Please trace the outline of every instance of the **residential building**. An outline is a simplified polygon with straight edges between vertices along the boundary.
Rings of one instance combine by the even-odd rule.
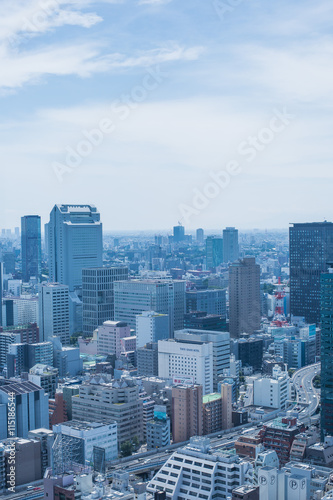
[[[28,439],[32,439],[36,441],[36,440],[40,442],[41,454],[41,460],[42,478],[47,468],[51,466],[52,462],[52,448],[54,441],[54,435],[53,431],[45,428],[38,429],[32,430],[28,432]]]
[[[221,394],[217,393],[208,394],[203,397],[203,435],[211,434],[222,430],[222,398]]]
[[[143,311],[154,311],[158,313],[169,315],[169,338],[173,337],[174,330],[183,328],[185,308],[185,281],[164,279],[166,280],[142,280],[118,281],[114,283],[115,316],[115,320],[127,322],[131,328],[136,328],[136,316],[141,315]]]
[[[233,227],[228,227],[223,230],[223,263],[231,263],[237,261],[239,257],[238,230]]]
[[[30,216],[25,216],[21,218],[21,241],[22,263],[22,278],[24,282],[29,282],[31,277],[35,277],[39,282],[41,278],[41,259],[42,255],[41,250],[41,220],[40,216],[32,215]]]
[[[185,376],[189,381],[189,383],[202,385],[204,395],[213,392],[213,368],[212,364],[213,354],[213,343],[202,341],[188,341],[172,339],[160,340],[158,346],[159,377],[166,378],[172,378],[177,379]]]
[[[161,490],[166,491],[166,500],[193,500],[193,498],[200,498],[207,500],[214,498],[223,500],[231,497],[233,491],[236,487],[244,485],[252,485],[253,465],[249,462],[243,460],[236,455],[225,450],[214,451],[210,449],[210,442],[208,438],[193,437],[188,445],[178,450],[172,455],[148,484],[147,491],[152,494]]]
[[[199,436],[203,435],[203,408],[202,404],[203,392],[201,385],[196,385],[190,386],[181,385],[172,387],[172,429],[173,443],[183,442],[188,440],[193,436]]]
[[[243,333],[251,334],[260,328],[260,323],[261,319],[260,308],[261,301],[260,296],[260,267],[255,261],[255,257],[247,257],[233,264],[229,268],[229,329],[231,337],[237,338]]]
[[[206,331],[190,329],[185,329],[174,332],[175,340],[179,341],[183,341],[187,343],[196,342],[212,342],[213,356],[212,362],[213,368],[213,389],[215,392],[218,388],[218,383],[225,370],[230,369],[230,334],[226,332]],[[201,383],[198,380],[197,383]]]
[[[273,369],[273,373],[272,378],[268,376],[253,380],[253,403],[257,406],[262,406],[279,409],[285,409],[287,401],[290,397],[290,380],[288,372],[283,372],[277,364]]]
[[[66,403],[63,396],[63,393],[58,390],[55,394],[54,397],[49,399],[49,417],[50,429],[52,429],[54,425],[62,423],[68,421]]]
[[[146,431],[147,446],[147,450],[149,450],[166,447],[170,444],[170,419],[167,415],[166,406],[156,405],[154,409],[154,418],[147,422]]]
[[[161,314],[154,311],[144,311],[136,317],[136,327],[137,347],[139,348],[144,346],[148,343],[153,342],[155,343],[161,340],[169,338],[169,316],[166,314]]]
[[[100,267],[98,268],[86,268],[82,269],[82,303],[83,325],[83,333],[84,337],[91,337],[95,329],[106,321],[114,321],[114,282],[128,279],[128,267]]]
[[[42,341],[46,340],[50,337],[54,336],[58,336],[63,344],[69,345],[70,341],[70,328],[69,305],[69,289],[67,285],[63,285],[56,283],[49,283],[40,285],[39,290],[39,317],[40,337]]]
[[[89,205],[55,205],[50,214],[50,219],[48,227],[49,238],[48,249],[50,281],[59,283],[68,286],[71,292],[82,286],[82,269],[94,267],[102,267],[102,255],[103,251],[102,234],[102,224],[100,220],[100,215],[95,206]]]
[[[259,434],[261,436],[263,445],[267,449],[276,451],[280,465],[284,466],[289,460],[291,448],[295,437],[300,431],[297,425],[297,419],[288,417],[279,417],[272,422],[264,424]]]

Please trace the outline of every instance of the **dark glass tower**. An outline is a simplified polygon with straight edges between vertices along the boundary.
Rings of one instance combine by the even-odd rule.
[[[24,282],[29,282],[31,277],[36,277],[40,282],[41,274],[41,220],[40,216],[33,216],[25,216],[21,218],[21,240],[22,262],[22,278]]]
[[[293,224],[289,231],[290,251],[290,304],[291,314],[295,316],[304,316],[307,322],[319,324],[320,320],[320,277],[322,273],[327,272],[327,261],[333,261],[333,223],[327,221],[320,223],[307,223]]]
[[[333,365],[332,361],[333,357],[333,264],[332,262],[328,273],[322,274],[321,279],[321,426],[322,440],[326,434],[333,435]]]

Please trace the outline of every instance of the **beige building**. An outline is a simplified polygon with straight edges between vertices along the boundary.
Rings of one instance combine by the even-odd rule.
[[[184,386],[177,386],[172,388],[172,430],[173,442],[176,443],[189,440],[193,436],[199,436],[203,435],[203,408],[202,404],[203,396],[203,389],[201,385],[188,386],[182,385]]]

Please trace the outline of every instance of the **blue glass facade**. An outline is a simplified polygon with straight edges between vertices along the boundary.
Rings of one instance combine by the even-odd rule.
[[[21,240],[22,262],[22,278],[24,282],[29,282],[31,277],[36,277],[40,282],[41,272],[41,220],[40,216],[25,216],[21,218]]]

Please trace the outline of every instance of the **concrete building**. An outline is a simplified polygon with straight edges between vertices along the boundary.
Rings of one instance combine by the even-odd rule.
[[[0,379],[0,439],[5,439],[13,436],[7,433],[14,433],[14,436],[26,438],[29,431],[43,427],[48,428],[48,395],[38,386],[28,381],[11,381],[4,379]],[[16,406],[16,416],[15,423],[11,429],[7,425],[7,418],[9,410],[14,402]]]
[[[67,346],[63,346],[59,337],[50,337],[49,339],[53,346],[53,361],[52,365],[57,368],[59,373],[59,377],[62,378],[68,376],[75,376],[82,372],[83,368],[83,363],[80,357],[80,352],[79,348],[75,347]]]
[[[273,373],[272,377],[265,377],[253,380],[253,403],[257,406],[263,406],[278,409],[283,409],[286,407],[286,403],[290,397],[290,380],[288,372],[283,372],[280,367],[276,365],[273,369]]]
[[[7,361],[7,378],[21,376],[22,372],[28,372],[31,368],[37,364],[44,363],[50,366],[53,366],[53,346],[51,342],[43,342],[32,344],[22,343],[12,344],[8,346]]]
[[[157,405],[154,409],[154,418],[147,423],[146,431],[147,435],[147,450],[151,450],[168,446],[170,443],[170,419],[167,415],[166,408],[165,406]]]
[[[63,392],[63,397],[66,407],[67,418],[68,420],[72,420],[72,397],[79,394],[79,385],[64,385],[62,390]]]
[[[52,465],[52,448],[54,441],[54,434],[52,430],[42,428],[38,429],[32,430],[28,432],[28,439],[33,439],[31,440],[39,441],[40,445],[41,453],[41,472],[43,478],[46,469]]]
[[[48,283],[40,285],[39,290],[39,316],[40,338],[43,341],[48,339],[53,336],[58,336],[64,345],[69,345],[70,341],[70,327],[69,304],[69,289],[67,285],[61,285],[57,283]]]
[[[99,268],[84,268],[82,271],[82,303],[83,325],[83,333],[84,337],[90,337],[95,329],[106,321],[114,321],[114,281],[128,280],[128,267],[101,267]]]
[[[257,486],[239,486],[241,487],[235,488],[232,492],[232,499],[230,500],[259,500],[259,487]]]
[[[203,414],[202,399],[203,395],[202,386],[198,385],[190,386],[179,386],[172,387],[172,434],[174,443],[183,442],[188,440],[193,436],[199,436],[203,435]]]
[[[9,347],[12,344],[21,342],[21,338],[20,334],[16,333],[6,332],[0,332],[0,368],[3,369],[7,362],[7,355]]]
[[[189,341],[170,339],[168,340],[162,340],[158,342],[158,351],[159,377],[166,378],[171,378],[178,379],[184,377],[188,379],[189,383],[201,385],[203,388],[203,393],[208,394],[213,392],[213,368],[212,364],[213,354],[213,342]]]
[[[95,206],[89,205],[55,205],[50,214],[50,220],[48,226],[48,233],[49,237],[48,246],[50,281],[59,283],[68,286],[71,292],[82,286],[82,269],[94,267],[102,267],[102,255],[103,251],[102,234],[102,224],[100,220],[100,215]]]
[[[102,325],[98,327],[97,334],[97,353],[100,355],[106,355],[115,354],[118,359],[122,351],[121,346],[121,339],[124,337],[131,337],[131,331],[130,327],[126,322],[118,321],[105,321]]]
[[[297,425],[297,418],[279,417],[270,423],[264,424],[259,434],[260,434],[263,444],[266,449],[275,450],[278,456],[280,465],[283,466],[289,461],[290,452],[295,436],[299,434],[300,431]]]
[[[54,397],[49,399],[49,417],[50,429],[52,429],[54,425],[68,421],[66,403],[64,399],[63,394],[59,389],[55,394]]]
[[[211,434],[222,430],[222,398],[221,394],[217,393],[214,393],[203,396],[203,435]]]
[[[38,298],[34,296],[19,296],[21,297],[9,298],[3,298],[3,305],[2,309],[3,313],[3,318],[2,325],[5,327],[16,327],[21,325],[25,325],[29,323],[39,323],[39,317]]]
[[[11,466],[12,466],[12,451],[15,447],[15,468],[16,472],[15,477],[16,486],[18,486],[42,479],[42,469],[41,450],[40,441],[32,439],[15,438],[10,440],[5,441],[5,465],[7,484],[7,489],[10,485],[9,482]]]
[[[131,328],[136,328],[136,316],[141,315],[143,311],[154,311],[158,313],[169,315],[169,338],[173,337],[174,330],[182,329],[184,324],[185,302],[185,281],[179,280],[137,280],[114,282],[115,306],[115,320],[127,322]]]
[[[252,464],[227,451],[222,450],[216,451],[210,450],[210,440],[206,438],[193,437],[188,445],[176,451],[148,484],[147,490],[150,494],[159,491],[166,491],[166,500],[193,500],[193,498],[200,498],[207,500],[212,498],[225,499],[230,498],[235,487],[252,484],[253,468]]]
[[[84,382],[79,389],[79,395],[72,397],[72,415],[74,420],[85,421],[88,414],[91,421],[103,423],[117,422],[118,441],[119,445],[137,436],[140,442],[143,440],[143,433],[142,400],[139,396],[139,388],[137,384],[133,379],[125,378],[111,382],[105,382],[102,377],[93,379],[89,382]]]
[[[55,397],[57,387],[58,379],[58,370],[50,366],[43,364],[37,364],[32,367],[29,371],[28,379],[36,385],[42,387],[47,395],[48,394],[51,399]]]
[[[195,342],[211,342],[213,349],[213,389],[215,392],[218,388],[218,383],[225,370],[230,369],[230,334],[226,332],[204,331],[189,329],[176,331],[174,336],[176,341]]]
[[[229,268],[229,329],[231,337],[237,338],[243,333],[247,333],[251,334],[260,328],[261,315],[260,310],[261,306],[260,291],[260,267],[255,261],[255,257],[247,257],[233,264]]]
[[[232,412],[233,390],[233,382],[224,381],[221,385],[222,405],[222,429],[228,429],[232,428]]]
[[[137,372],[138,376],[145,376],[149,377],[151,376],[158,377],[158,343],[156,342],[154,343],[148,343],[143,347],[137,349]]]
[[[157,313],[153,311],[144,311],[136,317],[136,327],[137,347],[139,348],[144,346],[148,343],[153,342],[157,342],[161,340],[169,338],[169,317],[167,314],[163,314]]]

